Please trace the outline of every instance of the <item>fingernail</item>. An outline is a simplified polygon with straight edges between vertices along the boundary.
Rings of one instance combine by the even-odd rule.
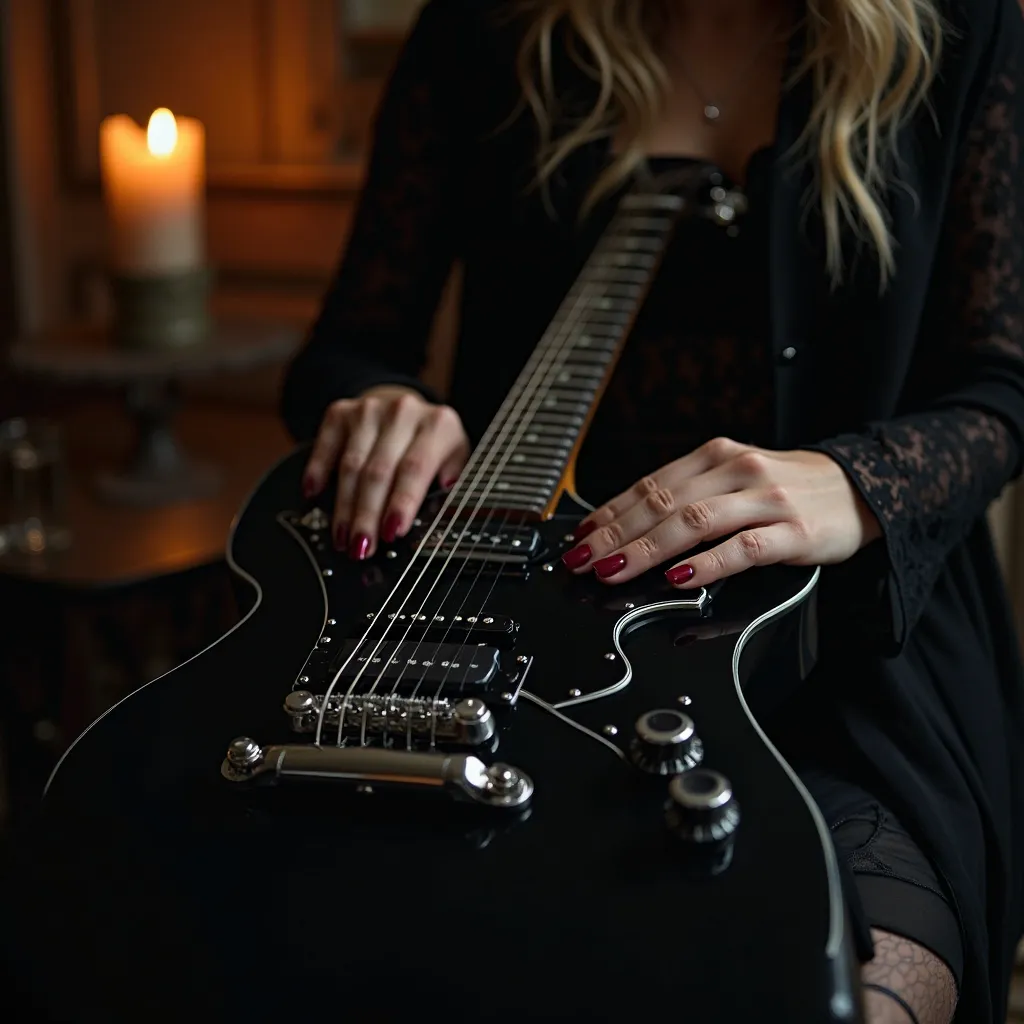
[[[451,490],[459,478],[456,475],[442,480],[439,482],[443,490]]]
[[[685,564],[671,568],[665,572],[666,579],[673,585],[679,585],[684,583],[691,579],[694,575],[695,570],[691,565]]]
[[[316,492],[316,482],[311,474],[306,474],[303,479],[302,484],[302,488],[303,496],[307,499],[313,497]]]
[[[349,549],[349,556],[354,560],[361,561],[366,559],[371,545],[371,538],[364,534],[357,534],[353,539]]]
[[[626,556],[620,553],[609,556],[594,563],[593,568],[596,575],[601,579],[607,579],[615,575],[625,568],[627,561]]]
[[[347,547],[348,529],[345,524],[340,524],[335,528],[334,539],[334,543],[336,550],[341,551]]]
[[[394,543],[402,523],[401,515],[397,513],[392,513],[384,521],[381,531],[381,537],[385,543]]]
[[[593,554],[591,547],[585,544],[574,548],[567,552],[562,556],[563,563],[568,569],[573,570],[580,568],[590,561]]]
[[[597,529],[597,524],[593,521],[587,521],[579,525],[574,532],[573,536],[575,541],[583,540]]]

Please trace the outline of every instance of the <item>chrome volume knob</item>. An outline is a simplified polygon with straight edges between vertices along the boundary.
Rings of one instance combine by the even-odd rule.
[[[630,748],[631,758],[636,766],[652,774],[673,775],[689,771],[701,763],[703,756],[702,742],[696,734],[693,721],[689,716],[673,709],[649,711],[638,718],[635,725],[635,735]]]
[[[732,837],[740,823],[740,810],[728,779],[720,773],[709,769],[701,768],[674,777],[669,784],[669,798],[665,806],[666,819],[670,829],[677,837],[688,843],[703,845],[721,844]]]

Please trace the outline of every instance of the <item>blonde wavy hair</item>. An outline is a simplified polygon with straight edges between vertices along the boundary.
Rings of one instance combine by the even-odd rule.
[[[809,74],[814,87],[814,108],[795,149],[812,161],[815,171],[815,200],[820,202],[826,232],[828,268],[835,283],[843,277],[843,224],[877,251],[883,287],[895,269],[894,248],[882,195],[896,152],[899,125],[923,102],[938,68],[944,25],[933,0],[806,0],[806,48],[792,81]],[[612,193],[644,163],[643,140],[662,112],[669,80],[656,41],[667,25],[671,0],[520,0],[527,21],[517,65],[523,93],[536,118],[541,136],[536,180],[543,186],[572,152],[594,140],[617,138],[623,144],[591,190],[585,210]],[[553,65],[556,34],[566,30],[570,59],[598,84],[593,108],[561,135],[553,128],[561,115]]]

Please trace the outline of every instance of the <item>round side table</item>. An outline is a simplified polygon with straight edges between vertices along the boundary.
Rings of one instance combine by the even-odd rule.
[[[135,421],[137,437],[134,454],[123,469],[100,472],[95,482],[102,496],[114,502],[138,506],[154,506],[212,496],[221,485],[218,467],[190,458],[180,445],[173,429],[182,382],[229,372],[242,372],[285,361],[297,348],[303,335],[296,326],[259,321],[219,320],[205,343],[175,350],[147,351],[118,348],[101,328],[71,327],[15,344],[9,356],[14,370],[54,384],[108,388],[123,392],[127,409]]]

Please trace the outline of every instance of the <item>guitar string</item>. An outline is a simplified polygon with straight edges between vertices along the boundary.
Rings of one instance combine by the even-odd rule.
[[[397,610],[396,615],[403,610],[447,538],[457,517],[464,509],[469,497],[494,455],[491,443],[493,431],[499,430],[499,443],[503,443],[520,404],[530,399],[533,383],[553,344],[537,345],[520,376],[524,383],[513,389],[503,402],[476,450],[471,456],[460,482],[451,491],[386,599],[359,641],[337,671],[326,691],[318,718],[314,745],[321,745],[323,725],[333,692],[345,670],[385,611],[389,603],[415,565],[427,542],[460,492],[460,486],[467,470],[472,470],[482,454],[486,455],[483,466],[476,470],[476,476],[412,586]],[[337,745],[341,745],[345,716],[352,693],[365,672],[369,659],[356,674],[344,697],[339,713]],[[371,660],[386,640],[391,624],[398,619],[387,622],[381,637],[367,657]],[[573,316],[583,300],[582,292],[576,296],[567,320]]]
[[[571,336],[567,335],[563,340],[555,356],[556,360],[563,359],[548,369],[548,379],[537,388],[536,394],[538,401],[530,413],[530,417],[536,414],[540,406],[540,402],[550,391],[552,385],[558,382],[556,375],[562,368],[567,348],[571,350],[573,345],[566,346],[565,342],[571,341]],[[434,621],[433,615],[423,617],[422,613],[435,587],[442,577],[443,573],[462,540],[458,539],[442,568],[441,573],[434,581],[416,613],[412,616],[401,641],[399,641],[399,646],[405,641],[412,629],[414,623],[419,620],[424,621],[429,620]],[[471,515],[464,532],[468,532],[468,526],[472,523],[483,504],[488,498],[499,475],[511,456],[513,447],[509,446],[495,473],[492,475]],[[614,248],[613,243],[616,239],[618,231],[613,224],[612,229],[608,230],[606,237],[596,246],[593,255],[604,255],[609,250]],[[581,300],[587,293],[592,292],[595,284],[605,284],[594,280],[594,268],[591,267],[589,277],[586,268],[577,283],[583,293]],[[439,608],[443,607],[443,603],[451,592],[459,575],[468,563],[469,555],[467,556],[459,570]],[[372,695],[375,691],[386,671],[386,664],[365,696]],[[439,694],[435,693],[432,706],[434,726],[432,730],[432,738],[436,727],[436,714],[437,702]],[[524,431],[531,425],[529,419],[524,419],[519,429],[519,435],[512,444],[516,444]],[[365,735],[366,719],[364,713],[363,725],[360,731],[361,742],[365,743]],[[372,659],[372,654],[364,664],[363,669],[357,676],[356,682]],[[421,637],[412,654],[416,654],[424,641]],[[472,631],[472,627],[460,649],[465,649]],[[422,675],[413,693],[418,692],[419,687],[426,679]],[[578,316],[575,323],[569,321],[565,327],[574,328],[579,322]],[[621,210],[616,218],[616,223],[621,223],[622,215]],[[404,665],[400,672],[400,678],[404,676],[406,669]],[[452,626],[448,625],[445,631],[446,637]],[[398,684],[392,690],[393,695]],[[492,583],[491,591],[493,591],[494,583]]]
[[[589,282],[580,287],[577,281],[578,295],[566,321],[559,329],[548,346],[537,346],[545,350],[528,383],[524,386],[521,400],[532,401],[538,394],[542,400],[546,373],[550,372],[545,363],[557,358],[568,340],[572,338],[572,331],[578,321],[577,311],[587,297]],[[517,421],[514,412],[507,418],[498,442],[505,449],[496,470],[491,473],[466,523],[467,528],[471,525],[486,501],[499,475],[511,457],[514,448],[530,425],[530,420],[540,407],[537,402],[525,418],[520,411]],[[489,452],[444,534],[429,557],[426,565],[398,610],[400,612],[415,590],[430,564],[454,527],[469,498],[477,490],[479,478],[493,459],[494,453]],[[444,562],[398,643],[399,648],[405,641],[417,616],[421,615],[430,597],[459,548],[461,536],[452,546]],[[344,717],[353,692],[374,655],[384,641],[383,636],[353,679],[343,701],[339,719],[338,742],[340,746],[343,731]],[[386,664],[365,695],[373,695],[386,672]],[[519,423],[517,435],[510,443],[507,439],[509,424]],[[396,617],[385,629],[385,637],[392,623],[398,621]],[[540,382],[535,385],[532,380],[540,376]],[[463,481],[461,477],[453,493]]]
[[[493,451],[484,445],[490,445],[494,431],[501,425],[499,444],[504,442],[516,408],[506,411],[509,404],[520,405],[529,400],[534,389],[533,380],[543,373],[544,364],[550,357],[557,342],[554,338],[548,346],[538,346],[524,369],[524,376],[529,369],[530,375],[526,382],[512,392],[503,403],[497,415],[485,434],[480,447],[470,460],[467,469],[473,469],[481,451],[487,451],[487,457],[477,472],[469,491],[454,514],[459,515],[465,507],[469,495],[477,485],[482,474],[493,458]],[[330,698],[347,666],[359,650],[382,615],[391,599],[398,590],[426,545],[427,540],[434,532],[453,502],[459,490],[458,485],[448,496],[408,564],[396,582],[389,595],[360,640],[334,676],[325,695],[318,717],[315,741],[316,745],[321,745],[323,725],[330,702]],[[339,714],[338,742],[340,746],[343,733],[345,714],[353,691],[373,656],[387,637],[391,623],[388,623],[381,638],[348,689]],[[574,304],[561,327],[561,332],[568,337],[567,331],[574,325],[577,312],[588,292],[589,281],[585,281],[578,291]],[[399,608],[399,613],[407,602],[449,534],[455,521],[454,517],[428,558],[416,581]],[[602,243],[594,252],[607,251],[610,245]],[[502,466],[506,464],[511,453],[508,448],[502,461]],[[446,567],[458,547],[456,543],[446,561]],[[562,344],[555,354],[559,355],[567,338],[563,337]],[[473,517],[479,509],[485,496],[478,502]],[[520,434],[526,429],[524,421]],[[490,491],[487,486],[485,495]],[[531,368],[531,363],[537,364]]]
[[[431,712],[431,745],[433,746],[436,736],[437,714],[437,707],[440,695],[455,663],[455,659],[453,657],[438,687],[433,696]],[[621,226],[617,230],[613,224],[612,230],[608,231],[607,235],[595,249],[594,255],[604,255],[611,251],[615,253],[619,253],[619,247],[616,243],[620,241]],[[595,284],[604,285],[624,285],[635,284],[635,282],[596,280],[596,270],[605,268],[595,268],[591,266],[589,273],[585,270],[579,282],[589,291],[593,292]],[[559,383],[557,376],[565,362],[559,362],[548,370],[548,380],[544,382],[544,391],[538,390],[538,396],[543,397],[549,393],[553,385]],[[434,621],[434,616],[423,616],[422,612],[437,581],[437,579],[424,600],[419,611],[412,619],[406,631],[405,636],[411,631],[412,625],[417,619]],[[468,554],[438,607],[438,613],[442,610],[469,559]],[[474,630],[479,630],[479,623],[471,624],[464,641],[460,644],[459,651],[465,651],[469,645],[469,642]],[[481,566],[460,607],[460,611],[468,601],[476,584],[482,575],[483,566]],[[485,605],[504,569],[504,565],[502,565],[491,582],[491,585],[483,599]],[[485,501],[493,486],[496,476],[491,481],[482,496],[481,501]],[[425,674],[420,677],[413,692],[413,697],[417,694],[421,685],[426,679]],[[363,726],[360,732],[361,742],[365,743],[366,716],[364,712]],[[450,622],[445,628],[445,632],[441,642],[443,643],[453,627]],[[407,742],[411,743],[412,724],[410,720],[407,730]],[[564,360],[565,346],[563,345],[556,357]],[[369,693],[374,692],[386,668],[375,682]],[[468,665],[464,671],[462,684],[463,688],[469,672]],[[399,680],[405,676],[407,662],[402,668],[399,674]],[[413,652],[415,656],[424,641],[422,637]],[[397,681],[391,692],[392,696],[397,690],[398,681]],[[622,210],[616,218],[621,225]],[[475,550],[479,541],[475,541],[471,550]],[[481,507],[479,502],[473,516]],[[493,514],[493,510],[488,516],[488,523]],[[502,463],[508,461],[508,453]],[[534,413],[540,406],[535,404]],[[507,511],[505,521],[507,522],[509,515]],[[475,618],[480,619],[479,612]],[[662,246],[666,241],[662,239]],[[503,465],[498,470],[499,474]],[[469,532],[467,528],[464,532]],[[481,536],[478,532],[477,537]]]

